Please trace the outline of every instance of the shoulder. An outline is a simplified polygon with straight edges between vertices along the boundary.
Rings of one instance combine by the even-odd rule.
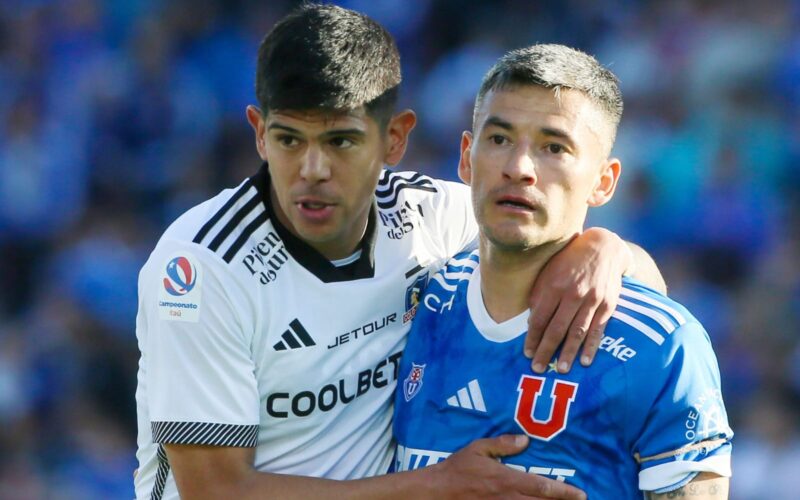
[[[457,331],[464,331],[464,324],[470,316],[467,311],[466,298],[470,281],[478,267],[478,250],[463,252],[449,259],[442,268],[431,277],[420,300],[420,308],[416,315],[410,332],[407,350],[411,352],[425,352],[440,349],[458,337],[450,333]]]
[[[452,313],[455,303],[464,303],[470,280],[479,264],[478,253],[477,249],[470,252],[462,252],[447,260],[443,267],[430,278],[421,299],[422,311],[417,317],[415,324],[427,321],[419,318],[430,318],[432,312],[434,316]],[[456,294],[461,298],[456,300]]]
[[[468,199],[469,195],[469,187],[464,184],[432,178],[419,172],[407,171],[395,171],[384,169],[379,179],[376,189],[376,196],[378,208],[382,210],[387,210],[400,207],[406,203],[417,203],[438,204],[450,201],[461,202],[462,197]]]
[[[171,224],[162,235],[142,270],[143,275],[154,268],[159,275],[172,260],[182,258],[192,266],[201,267],[208,271],[216,270],[227,273],[229,260],[225,258],[238,244],[244,234],[266,215],[260,196],[251,179],[247,179],[237,187],[224,190],[212,198],[186,211]]]
[[[188,210],[172,223],[163,234],[161,241],[180,241],[200,245],[220,254],[224,258],[229,252],[236,241],[235,237],[251,228],[257,228],[267,217],[262,198],[252,179],[248,178],[236,187],[224,190],[212,198]]]
[[[625,278],[616,310],[612,314],[604,337],[601,342],[600,349],[610,353],[619,359],[638,357],[634,365],[651,364],[655,366],[664,366],[672,362],[677,354],[685,352],[687,346],[703,346],[710,349],[710,341],[708,335],[697,319],[680,303],[664,295],[633,279]],[[628,351],[621,350],[617,347],[623,344]]]
[[[432,282],[445,291],[454,292],[457,288],[467,286],[472,275],[479,265],[479,260],[478,249],[459,253],[447,260],[443,267],[433,276]]]

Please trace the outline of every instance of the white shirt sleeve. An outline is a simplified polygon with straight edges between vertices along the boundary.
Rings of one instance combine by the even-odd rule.
[[[142,353],[147,391],[147,401],[154,443],[199,444],[230,446],[256,446],[260,403],[250,346],[252,324],[245,314],[247,299],[224,261],[203,247],[189,243],[162,240],[140,273],[139,282],[139,316],[137,320],[137,335]]]
[[[434,209],[440,235],[445,245],[444,251],[446,256],[450,257],[464,251],[473,249],[477,246],[478,228],[473,211],[471,199],[471,188],[467,185],[448,181],[436,180],[436,186],[440,191],[437,195]]]

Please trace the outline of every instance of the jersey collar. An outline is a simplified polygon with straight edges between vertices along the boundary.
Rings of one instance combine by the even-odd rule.
[[[272,208],[270,198],[270,179],[268,164],[264,162],[258,172],[251,179],[259,193],[268,217],[279,236],[283,241],[286,249],[293,258],[308,271],[325,283],[349,281],[374,277],[375,265],[374,253],[377,236],[376,223],[377,219],[375,203],[371,208],[365,233],[357,249],[362,251],[360,257],[352,263],[343,266],[337,267],[307,243],[290,232],[276,217]]]
[[[501,323],[495,322],[487,311],[482,297],[480,265],[472,271],[469,279],[467,293],[467,304],[469,313],[475,327],[484,338],[490,341],[500,343],[515,339],[526,332],[530,311],[526,310],[515,317]]]

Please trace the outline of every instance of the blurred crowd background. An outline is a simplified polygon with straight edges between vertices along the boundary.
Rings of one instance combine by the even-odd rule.
[[[256,47],[268,29],[298,2],[275,0],[4,0],[0,5],[0,405],[0,499],[132,498],[136,426],[134,397],[138,352],[134,333],[137,273],[163,230],[180,213],[251,174],[260,165],[243,109],[253,101]],[[620,77],[626,106],[615,152],[623,161],[624,174],[614,202],[592,214],[592,221],[644,246],[657,260],[674,296],[692,309],[709,330],[721,365],[724,393],[735,430],[733,499],[798,499],[800,465],[800,0],[590,1],[347,0],[338,3],[366,13],[383,23],[398,40],[404,64],[403,103],[417,111],[419,120],[404,167],[455,180],[460,132],[470,125],[472,102],[483,74],[504,51],[537,42],[561,42],[594,54]]]

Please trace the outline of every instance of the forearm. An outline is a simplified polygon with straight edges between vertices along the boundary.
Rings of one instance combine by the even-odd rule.
[[[250,500],[273,499],[297,499],[320,498],[369,500],[373,499],[406,500],[410,498],[444,500],[472,497],[502,496],[523,493],[534,498],[558,498],[568,500],[586,499],[581,491],[562,482],[536,475],[514,470],[500,463],[498,457],[517,454],[530,444],[526,436],[504,436],[477,440],[440,463],[416,470],[357,480],[335,480],[260,472],[253,468],[254,448],[215,447],[198,445],[165,445],[181,498],[195,500],[230,498]]]
[[[656,290],[666,295],[667,293],[667,286],[655,262],[647,252],[636,244],[627,241],[625,242],[631,253],[632,259],[632,263],[628,268],[624,275],[632,277],[646,284]]]
[[[379,499],[405,499],[420,492],[422,497],[433,497],[425,491],[429,485],[443,482],[425,480],[432,467],[408,473],[399,473],[358,480],[343,481],[311,477],[262,472],[254,468],[255,448],[250,448],[166,444],[165,448],[178,489],[183,499],[198,500],[229,498],[252,500],[279,498],[284,499],[328,498]]]
[[[417,474],[394,474],[353,481],[341,481],[311,477],[261,472],[254,468],[255,448],[246,448],[194,445],[180,445],[166,444],[165,449],[182,499],[199,500],[229,498],[252,500],[271,498],[291,499],[320,498],[355,498],[360,499],[383,498],[397,498],[410,495],[415,487],[420,489],[425,485],[420,481],[426,472],[421,471]]]
[[[644,497],[648,500],[660,500],[675,499],[698,500],[724,500],[728,499],[729,493],[729,478],[725,477],[721,477],[711,473],[701,473],[689,483],[678,489],[666,493],[658,494],[651,492],[647,492]]]
[[[433,492],[427,489],[433,482],[426,480],[427,469],[421,469],[416,471],[384,475],[365,479],[343,481],[311,477],[261,472],[254,469],[230,468],[226,470],[218,470],[201,478],[193,474],[177,473],[175,477],[182,498],[189,500],[201,500],[221,498],[234,498],[246,500],[279,499],[287,500],[316,498],[369,500],[376,499],[392,499],[405,500],[411,496],[418,498],[435,498]]]
[[[422,469],[417,471],[384,475],[365,479],[341,481],[309,477],[255,472],[240,485],[239,494],[229,497],[250,500],[274,499],[299,500],[312,498],[368,500],[376,499],[405,500],[411,497],[418,498],[431,498],[435,497],[428,490],[423,477],[426,472]]]

